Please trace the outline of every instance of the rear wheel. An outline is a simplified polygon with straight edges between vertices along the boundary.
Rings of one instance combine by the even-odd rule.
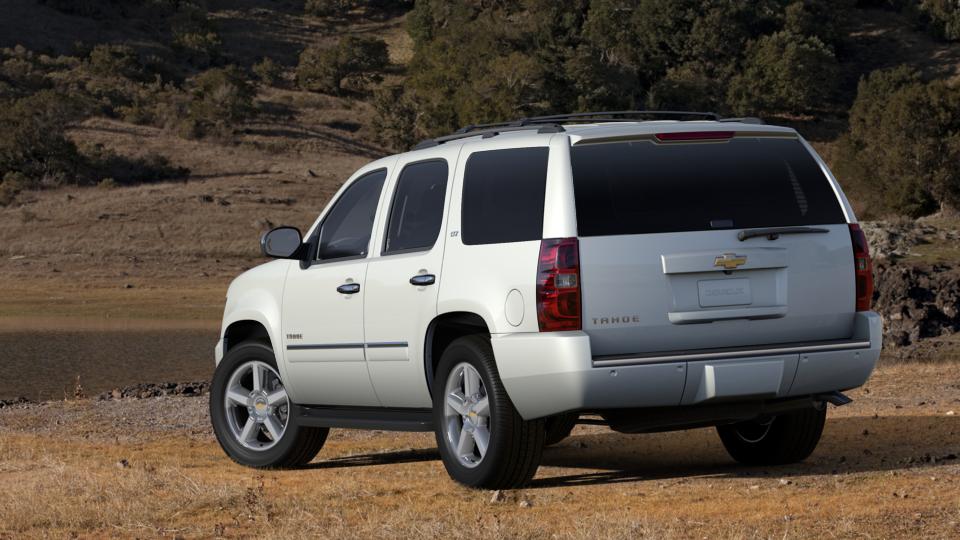
[[[808,457],[816,447],[822,434],[826,416],[826,406],[785,413],[774,417],[718,426],[717,431],[728,453],[738,462],[748,465],[778,465],[799,462]]]
[[[217,440],[228,456],[240,464],[260,468],[301,466],[312,460],[324,445],[329,429],[299,426],[292,417],[293,405],[278,374],[272,348],[259,342],[245,342],[230,351],[219,364],[214,375],[210,396],[210,414]]]
[[[545,445],[550,446],[561,442],[569,437],[579,418],[578,413],[562,413],[564,414],[555,415],[547,418],[545,424]]]
[[[542,453],[545,432],[543,420],[524,421],[509,400],[496,369],[492,350],[488,340],[479,336],[467,336],[454,341],[443,353],[433,385],[434,417],[436,439],[445,468],[454,480],[470,487],[492,489],[519,488],[530,480],[538,468]]]

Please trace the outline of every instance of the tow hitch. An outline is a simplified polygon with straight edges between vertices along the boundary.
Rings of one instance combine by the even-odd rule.
[[[851,403],[853,400],[839,391],[835,391],[828,393],[815,395],[813,400],[819,401],[828,402],[838,407]]]

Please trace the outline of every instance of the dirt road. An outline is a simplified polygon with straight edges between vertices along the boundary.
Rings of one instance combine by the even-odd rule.
[[[778,468],[746,468],[732,464],[712,429],[652,435],[619,435],[597,426],[578,426],[571,438],[546,452],[540,471],[529,488],[497,494],[458,487],[445,476],[431,435],[333,430],[326,446],[312,465],[300,471],[257,471],[237,466],[224,457],[208,429],[205,398],[165,398],[138,400],[59,402],[0,411],[0,537],[44,536],[315,537],[358,538],[383,537],[650,538],[829,538],[960,538],[960,363],[897,365],[880,369],[866,388],[853,392],[854,404],[831,411],[824,437],[815,454],[804,464]]]

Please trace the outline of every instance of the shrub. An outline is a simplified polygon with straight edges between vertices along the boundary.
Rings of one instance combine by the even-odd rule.
[[[265,56],[262,61],[255,64],[252,68],[254,74],[258,77],[260,81],[269,86],[272,86],[279,78],[282,72],[282,67],[270,58]]]
[[[296,72],[298,84],[305,89],[338,95],[342,93],[344,80],[349,78],[356,87],[362,88],[370,82],[379,80],[379,72],[389,64],[386,42],[380,39],[349,36],[341,39],[337,45],[332,47],[308,47],[301,53]]]
[[[137,53],[130,47],[126,45],[99,44],[92,48],[86,61],[86,65],[91,74],[103,77],[119,77],[134,80],[146,80],[147,76],[139,60]]]
[[[304,12],[308,14],[319,16],[328,16],[341,14],[355,7],[357,3],[355,0],[306,0],[304,7]]]
[[[170,85],[157,91],[155,97],[154,122],[187,138],[201,137],[210,135],[225,137],[232,135],[235,126],[245,120],[255,111],[254,102],[255,91],[247,81],[242,71],[233,65],[225,68],[216,68],[205,71],[187,82],[185,92]]]
[[[32,186],[34,183],[22,173],[18,171],[8,171],[0,180],[0,206],[6,206],[12,203],[15,199],[19,192]]]
[[[373,126],[377,134],[378,141],[396,151],[405,151],[412,147],[419,137],[419,132],[417,128],[417,111],[415,102],[403,90],[401,86],[391,86],[376,90],[373,103],[377,114],[373,121]]]
[[[753,114],[761,112],[776,113],[784,112],[799,113],[823,106],[832,97],[838,81],[839,67],[833,52],[816,37],[803,36],[784,31],[763,37],[748,44],[745,63],[741,73],[732,79],[728,95],[728,104],[740,114]]]
[[[929,20],[928,25],[932,33],[939,38],[954,41],[960,40],[960,4],[955,0],[921,0],[919,8],[920,12],[926,16]]]
[[[76,118],[78,113],[73,100],[50,90],[43,90],[30,96],[5,104],[0,109],[0,174],[6,179],[10,173],[18,173],[17,178],[28,185],[23,187],[35,187],[44,184],[58,184],[74,177],[81,162],[76,147],[65,135],[65,127]]]
[[[89,148],[81,149],[84,160],[84,179],[86,184],[95,184],[99,187],[109,188],[125,185],[131,185],[156,182],[187,177],[189,169],[172,165],[166,157],[152,153],[139,157],[121,156],[100,145],[95,145]]]
[[[960,207],[960,173],[956,165],[960,160],[960,90],[941,81],[925,83],[910,68],[902,67],[874,72],[860,82],[856,99],[850,111],[850,128],[840,142],[835,167],[838,174],[858,197],[866,201],[873,215],[891,212],[917,217],[939,210],[954,210]]]
[[[214,24],[209,19],[205,9],[188,2],[178,4],[177,12],[171,17],[170,23],[172,34],[172,48],[179,57],[196,67],[205,68],[220,60],[222,41]]]

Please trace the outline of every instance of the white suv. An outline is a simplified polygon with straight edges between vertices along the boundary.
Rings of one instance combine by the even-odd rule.
[[[220,444],[233,460],[256,468],[307,464],[321,450],[330,427],[434,431],[445,467],[454,480],[473,487],[504,488],[522,485],[535,475],[544,446],[563,440],[584,413],[620,432],[638,433],[715,425],[731,457],[744,464],[779,464],[803,460],[820,439],[828,402],[838,406],[850,400],[839,392],[865,383],[881,352],[881,318],[870,310],[873,285],[867,244],[841,188],[818,155],[794,130],[749,119],[721,119],[712,114],[633,111],[531,118],[504,124],[472,126],[362,167],[346,182],[306,234],[284,226],[262,238],[263,253],[278,259],[244,273],[229,286],[211,396],[211,418]]]

